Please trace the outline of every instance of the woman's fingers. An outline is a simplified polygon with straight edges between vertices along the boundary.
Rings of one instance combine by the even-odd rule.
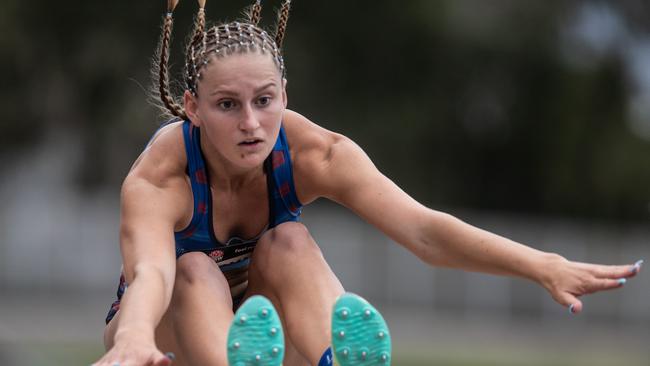
[[[595,279],[590,282],[585,288],[586,292],[585,294],[592,293],[605,290],[617,289],[625,285],[627,281],[625,278],[621,278],[617,279]]]
[[[152,366],[171,366],[175,358],[175,357],[174,353],[170,352],[167,353],[163,355],[162,353],[158,352],[153,359],[151,363]]]
[[[620,279],[595,279],[591,281],[591,283],[585,285],[581,291],[574,292],[579,296],[605,290],[609,290],[622,287],[626,282],[625,277]],[[581,313],[583,309],[583,305],[576,295],[565,291],[558,295],[556,299],[560,304],[566,306],[571,314],[576,314]]]
[[[152,364],[154,366],[171,366],[173,361],[175,357],[173,353],[168,353],[164,355],[162,355],[162,354],[157,357]]]
[[[562,292],[556,299],[560,304],[568,308],[571,313],[576,314],[582,312],[583,305],[581,301],[575,296],[567,292]]]
[[[159,359],[152,364],[154,366],[170,366],[172,365],[172,361],[168,358],[167,357],[163,357]]]
[[[644,260],[640,260],[635,263],[630,265],[604,265],[580,264],[592,273],[595,277],[602,278],[608,278],[612,279],[625,278],[634,276],[639,273],[643,264]]]
[[[585,263],[567,262],[565,268],[556,268],[555,274],[555,279],[552,283],[553,285],[548,288],[557,302],[568,308],[570,312],[575,314],[580,313],[583,309],[583,304],[578,298],[585,295],[601,291],[616,289],[623,287],[627,282],[629,278],[639,273],[643,264],[642,259],[631,265],[616,266],[604,265],[598,265]]]
[[[164,354],[154,348],[148,350],[144,349],[140,349],[136,352],[117,352],[116,350],[112,350],[91,366],[112,366],[116,365],[127,366],[171,366],[174,359],[175,359],[175,355],[171,352]]]

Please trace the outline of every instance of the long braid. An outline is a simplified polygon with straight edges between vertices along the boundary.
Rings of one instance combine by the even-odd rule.
[[[287,23],[288,23],[291,1],[292,0],[285,0],[283,3],[278,16],[278,23],[276,33],[276,39],[275,39],[277,47],[281,49],[286,32]]]
[[[256,26],[258,25],[261,19],[261,10],[262,12],[261,0],[256,0],[255,5],[254,3],[250,9],[250,13],[249,17],[250,23]]]
[[[193,95],[198,96],[197,91],[198,83],[201,79],[201,70],[214,58],[226,57],[235,53],[257,52],[270,55],[284,78],[286,72],[281,47],[285,35],[290,9],[291,0],[284,0],[278,15],[277,31],[273,36],[257,26],[261,18],[261,0],[256,0],[246,13],[246,21],[242,23],[236,21],[215,26],[206,32],[205,7],[206,0],[198,0],[199,10],[194,23],[193,32],[186,49],[185,80],[187,88]],[[179,0],[167,0],[167,12],[164,22],[158,56],[152,68],[154,79],[158,77],[158,85],[151,95],[162,102],[161,108],[180,118],[188,119],[183,106],[178,103],[170,91],[169,70],[169,57],[173,19],[172,14]]]
[[[158,72],[159,82],[159,95],[162,102],[167,109],[172,115],[185,119],[187,118],[183,107],[176,102],[169,88],[169,71],[168,69],[169,53],[173,23],[172,13],[175,7],[178,3],[178,0],[168,0],[168,6],[167,13],[164,19],[163,31],[161,39],[159,54],[159,68]]]
[[[195,20],[193,36],[186,49],[186,77],[191,80],[192,75],[196,75],[197,69],[195,52],[197,47],[202,41],[204,39],[205,23],[205,6],[206,0],[198,0],[199,5],[199,9]],[[194,82],[188,83],[188,87],[195,84]],[[190,89],[194,94],[197,90]]]

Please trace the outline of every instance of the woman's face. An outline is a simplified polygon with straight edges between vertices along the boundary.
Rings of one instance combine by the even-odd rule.
[[[282,118],[287,102],[285,83],[270,54],[251,53],[235,54],[220,58],[213,58],[210,63],[202,68],[201,73],[202,77],[197,87],[198,98],[185,91],[185,104],[187,113],[193,124],[201,128],[202,146],[215,154],[225,163],[238,170],[247,170],[259,167],[270,153],[277,139]]]

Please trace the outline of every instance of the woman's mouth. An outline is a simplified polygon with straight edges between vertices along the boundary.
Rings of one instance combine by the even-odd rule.
[[[255,139],[247,139],[243,141],[238,144],[239,146],[250,147],[255,147],[260,145],[263,141],[263,140],[253,138]]]

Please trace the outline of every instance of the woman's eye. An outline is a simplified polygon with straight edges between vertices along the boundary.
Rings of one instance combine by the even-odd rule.
[[[260,99],[259,97],[257,104],[261,106],[265,106],[269,104],[271,100],[271,98],[269,97],[261,97]]]
[[[219,107],[224,110],[228,110],[233,108],[235,107],[235,103],[234,102],[229,100],[225,100],[218,103]]]

